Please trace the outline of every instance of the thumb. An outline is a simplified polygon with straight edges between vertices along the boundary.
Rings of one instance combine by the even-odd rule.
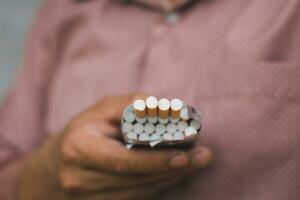
[[[137,99],[146,99],[149,95],[142,93],[135,93],[135,94],[120,96],[110,96],[103,99],[98,102],[95,107],[95,112],[99,113],[99,117],[102,119],[111,121],[115,121],[119,122],[121,119],[123,111],[125,108],[127,106]]]

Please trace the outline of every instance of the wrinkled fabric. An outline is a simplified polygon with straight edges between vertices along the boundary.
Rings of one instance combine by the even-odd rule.
[[[21,168],[18,159],[38,148],[50,134],[59,134],[70,119],[103,97],[110,95],[144,92],[160,97],[180,97],[203,113],[203,129],[199,144],[209,146],[214,152],[214,163],[210,168],[192,177],[188,181],[165,192],[161,199],[190,200],[194,199],[209,200],[296,200],[300,198],[300,144],[300,91],[300,0],[294,0],[202,0],[187,11],[181,14],[170,24],[161,13],[134,5],[129,5],[110,0],[99,0],[80,2],[68,0],[48,0],[40,10],[25,52],[25,60],[23,70],[14,89],[4,101],[0,109],[0,200],[11,200],[15,198],[17,182],[16,178]]]

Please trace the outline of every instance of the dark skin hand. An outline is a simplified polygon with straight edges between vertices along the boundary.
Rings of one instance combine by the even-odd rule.
[[[19,198],[22,200],[49,199],[64,200],[112,200],[116,199],[120,200],[151,199],[157,195],[163,190],[172,186],[179,182],[186,177],[208,166],[212,158],[211,152],[208,148],[202,147],[194,147],[186,150],[178,149],[134,149],[128,150],[120,140],[121,136],[120,131],[120,121],[123,109],[135,99],[143,97],[145,95],[138,94],[126,96],[116,96],[104,98],[91,108],[80,114],[67,125],[64,132],[48,139],[43,146],[25,161],[25,166],[20,177],[19,186]]]

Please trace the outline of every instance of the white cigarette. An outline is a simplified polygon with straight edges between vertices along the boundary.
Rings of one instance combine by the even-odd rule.
[[[170,133],[175,133],[177,129],[176,125],[172,123],[169,123],[167,126],[167,132]]]
[[[136,120],[137,122],[142,124],[146,122],[147,120],[147,118],[145,117],[143,118],[136,118]]]
[[[157,124],[155,128],[155,132],[161,134],[162,134],[166,132],[166,127],[165,126],[161,124]]]
[[[171,117],[174,119],[176,119],[180,117],[180,111],[183,107],[183,103],[180,99],[176,98],[172,100],[171,103]]]
[[[158,121],[158,117],[147,117],[148,121],[149,122],[154,124],[155,123]]]
[[[126,112],[124,116],[124,120],[127,122],[131,123],[134,122],[135,118],[135,116],[133,112]]]
[[[131,140],[137,140],[137,134],[133,132],[130,132],[127,134],[127,138]]]
[[[146,123],[144,127],[144,129],[145,133],[150,134],[154,132],[155,128],[155,126],[151,123]]]
[[[200,122],[195,120],[193,120],[190,122],[190,126],[196,128],[194,129],[199,130],[201,126]]]
[[[132,132],[133,126],[131,123],[124,122],[126,123],[123,123],[122,128],[122,132],[125,133],[129,133],[131,130]]]
[[[182,132],[186,131],[185,130],[188,126],[187,122],[185,121],[180,121],[177,125],[177,129]]]
[[[150,141],[154,141],[159,140],[161,139],[161,135],[157,133],[153,134],[150,136]]]
[[[159,116],[161,119],[165,119],[169,117],[169,115],[170,103],[168,99],[164,98],[163,98],[159,100],[158,104],[159,110],[158,108]]]
[[[159,118],[159,123],[163,124],[167,124],[169,122],[169,118],[164,118],[166,119]]]
[[[180,118],[184,120],[189,120],[189,112],[187,107],[185,107],[181,109],[180,114]]]
[[[138,123],[136,123],[135,125],[134,123],[133,130],[136,134],[142,134],[143,130],[144,130],[144,126],[142,124]]]
[[[142,134],[140,135],[139,136],[139,141],[149,141],[150,140],[150,136],[147,134]]]
[[[178,133],[177,131],[174,135],[174,140],[184,140],[184,134],[183,133],[178,131]]]
[[[139,100],[135,100],[133,104],[133,109],[134,107],[135,114],[137,118],[141,118],[141,119],[145,117],[146,115],[146,105],[144,100],[138,99]]]
[[[173,123],[177,123],[180,119],[181,118],[175,118],[177,119],[171,118],[170,117],[170,121]]]
[[[157,114],[158,110],[157,112],[158,103],[157,99],[153,96],[149,96],[146,100],[147,114],[148,117],[156,117],[157,115]]]
[[[163,138],[166,140],[173,140],[173,135],[170,133],[165,133],[164,135],[163,133]]]
[[[193,127],[187,127],[184,132],[186,137],[187,137],[197,134],[197,130]]]

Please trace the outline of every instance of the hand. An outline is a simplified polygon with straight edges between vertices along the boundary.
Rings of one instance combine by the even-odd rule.
[[[160,150],[150,149],[135,149],[127,150],[120,141],[120,120],[124,107],[131,103],[135,98],[139,98],[144,95],[132,95],[128,96],[108,97],[100,101],[93,107],[82,113],[70,122],[63,133],[48,140],[44,146],[27,162],[22,174],[20,184],[20,198],[25,200],[46,199],[52,199],[67,200],[72,199],[105,200],[146,199],[150,199],[157,195],[161,191],[175,184],[179,181],[187,176],[208,165],[212,157],[211,153],[208,148],[200,147],[195,147],[189,150],[169,149]]]

